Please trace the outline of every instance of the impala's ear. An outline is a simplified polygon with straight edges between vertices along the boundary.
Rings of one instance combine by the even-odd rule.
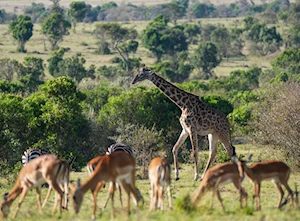
[[[254,154],[250,154],[246,159],[246,162],[250,161],[253,155]]]
[[[76,187],[77,189],[80,188],[81,184],[79,177],[77,181],[77,186]]]

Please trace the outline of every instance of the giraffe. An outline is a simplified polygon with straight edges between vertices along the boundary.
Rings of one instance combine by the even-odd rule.
[[[195,182],[198,178],[198,139],[197,135],[204,136],[208,135],[209,145],[209,158],[201,178],[201,181],[217,153],[217,144],[219,140],[228,153],[232,160],[237,158],[236,157],[235,147],[231,144],[230,129],[230,125],[226,116],[218,111],[202,102],[198,96],[187,92],[177,87],[160,76],[143,66],[140,69],[138,74],[134,78],[131,83],[132,85],[144,80],[148,79],[157,87],[174,103],[181,109],[182,113],[180,119],[180,123],[182,127],[182,131],[172,150],[174,160],[175,174],[175,180],[179,179],[178,151],[180,147],[189,136],[191,141],[194,161],[195,169],[194,178]]]

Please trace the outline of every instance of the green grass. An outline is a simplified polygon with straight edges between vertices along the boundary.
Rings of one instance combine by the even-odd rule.
[[[158,212],[149,213],[149,197],[148,193],[150,188],[149,180],[137,180],[137,186],[140,190],[145,200],[145,204],[137,209],[131,203],[131,214],[129,219],[126,216],[126,212],[125,207],[121,208],[118,192],[115,196],[115,220],[135,220],[143,221],[150,220],[181,220],[220,220],[224,221],[239,220],[299,220],[300,214],[296,208],[291,208],[289,203],[281,210],[276,210],[278,195],[277,189],[272,183],[267,181],[262,183],[261,194],[261,201],[262,211],[254,211],[252,206],[253,185],[246,179],[243,184],[249,196],[248,201],[248,207],[241,209],[239,206],[239,194],[232,184],[227,184],[221,188],[221,194],[226,211],[225,214],[215,196],[214,203],[214,207],[210,211],[211,193],[208,193],[198,202],[196,210],[183,210],[182,207],[188,208],[188,201],[183,201],[190,197],[192,197],[199,185],[199,181],[193,182],[193,165],[189,164],[181,165],[180,181],[172,181],[171,188],[173,210],[169,210],[166,199],[165,202],[165,212]],[[92,200],[90,191],[86,194],[79,214],[75,214],[72,208],[72,203],[69,204],[69,211],[64,211],[61,217],[57,214],[52,215],[52,209],[54,197],[53,192],[48,203],[41,214],[38,210],[35,191],[30,191],[24,201],[16,220],[24,221],[39,220],[62,220],[66,221],[87,220],[91,220],[92,208]],[[244,145],[237,148],[239,154],[247,155],[253,153],[253,160],[276,159],[270,156],[270,154],[266,155],[266,151],[270,153],[270,151],[263,148],[257,148],[250,145]],[[102,209],[108,193],[107,188],[100,191],[98,195],[98,209],[96,219],[100,220],[110,220],[111,216],[111,201],[106,209]],[[11,190],[13,183],[4,178],[0,178],[1,194]],[[71,180],[76,180],[80,177],[82,181],[88,178],[86,171],[82,172],[71,172]],[[297,183],[300,177],[300,173],[292,173],[289,182],[291,188],[294,189],[294,184]],[[10,217],[16,208],[17,202],[16,200],[12,206]],[[127,197],[123,193],[123,203],[125,204]],[[42,189],[44,199],[47,189]],[[207,154],[207,152],[201,152],[200,155]]]

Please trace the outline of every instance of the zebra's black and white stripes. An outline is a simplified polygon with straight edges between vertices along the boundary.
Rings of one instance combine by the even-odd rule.
[[[30,148],[25,151],[24,152],[22,156],[22,163],[24,166],[30,162],[32,160],[42,155],[48,154],[48,152],[42,150],[31,148]]]
[[[132,147],[127,146],[123,144],[121,144],[115,143],[117,144],[113,144],[109,147],[108,148],[106,152],[106,154],[109,154],[107,155],[111,154],[116,151],[122,151],[126,152],[130,154],[134,157],[134,154],[131,148]]]

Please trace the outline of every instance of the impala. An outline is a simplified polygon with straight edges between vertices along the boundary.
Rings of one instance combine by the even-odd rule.
[[[219,188],[222,185],[232,182],[240,194],[240,207],[243,207],[243,198],[245,202],[246,205],[247,201],[247,194],[241,184],[243,178],[241,177],[237,166],[236,163],[231,162],[227,162],[225,163],[219,164],[207,170],[207,172],[204,177],[202,181],[192,200],[192,204],[194,204],[195,205],[198,200],[203,196],[205,192],[210,190],[213,191],[211,202],[211,209],[213,205],[213,199],[215,191],[217,194],[218,199],[222,207],[223,211],[225,211],[225,210],[220,193]]]
[[[94,172],[95,168],[99,162],[103,159],[104,156],[97,156],[91,160],[87,163],[87,170],[90,176],[92,176],[93,172]],[[119,183],[110,183],[109,189],[114,188],[118,188],[119,190],[120,201],[122,206],[123,206],[122,199],[122,193],[120,185],[117,184]],[[102,187],[105,187],[105,182],[99,182],[96,188],[95,189],[96,193],[95,191],[96,195]],[[109,193],[104,205],[104,207],[105,209],[110,198],[110,190]],[[111,185],[115,185],[114,187]]]
[[[73,158],[69,164],[68,162],[68,170],[66,172],[65,176],[61,177],[58,177],[57,180],[58,184],[59,184],[61,189],[63,189],[67,190],[66,194],[64,196],[64,205],[62,207],[63,209],[68,210],[68,200],[67,195],[68,197],[69,178],[72,165],[74,162],[76,158],[77,157],[73,157]],[[49,186],[47,194],[42,205],[42,208],[44,208],[47,202],[51,192],[53,188],[50,186]]]
[[[54,189],[56,193],[54,206],[52,211],[55,212],[59,201],[59,212],[61,212],[62,200],[65,192],[65,199],[67,199],[67,195],[68,189],[67,183],[65,183],[64,192],[59,186],[58,180],[69,180],[69,166],[67,162],[61,160],[57,157],[53,155],[43,155],[31,161],[25,166],[21,169],[17,180],[12,190],[8,193],[4,194],[2,203],[0,205],[1,211],[3,218],[7,218],[10,211],[10,208],[14,200],[21,194],[19,201],[16,211],[12,217],[15,218],[27,193],[30,189],[35,188],[37,192],[38,205],[40,210],[42,210],[41,201],[41,184],[48,183],[50,187]]]
[[[289,167],[284,163],[280,161],[272,160],[274,161],[268,161],[256,163],[253,164],[249,167],[245,164],[250,160],[252,156],[251,154],[245,161],[237,161],[240,173],[241,174],[245,173],[248,178],[254,183],[254,189],[255,193],[254,197],[256,198],[256,210],[261,210],[260,199],[260,194],[261,182],[265,180],[272,180],[278,190],[279,194],[279,200],[278,204],[277,209],[279,209],[284,195],[284,192],[281,186],[284,185],[287,190],[291,199],[292,204],[294,204],[293,197],[293,192],[289,186],[288,181],[291,171]]]
[[[166,184],[168,196],[169,203],[169,207],[172,208],[171,199],[171,193],[170,189],[171,177],[170,173],[171,169],[170,165],[167,160],[163,159],[165,158],[158,157],[152,160],[148,168],[148,172],[151,186],[151,192],[150,196],[151,200],[150,205],[150,211],[157,210],[155,209],[159,208],[163,210],[164,185]]]
[[[97,192],[97,187],[99,182],[106,182],[121,183],[128,196],[127,203],[127,213],[129,216],[130,210],[130,194],[133,194],[134,203],[137,207],[137,204],[140,199],[138,196],[137,190],[135,186],[135,159],[129,154],[125,152],[121,151],[117,151],[109,155],[105,155],[101,161],[97,165],[91,177],[87,180],[81,185],[79,179],[76,186],[71,184],[71,191],[74,208],[75,213],[78,213],[82,204],[84,195],[88,190],[92,191],[94,205],[92,218],[95,218],[96,208],[97,206],[96,201],[98,190]],[[110,194],[112,205],[112,209],[111,213],[113,219],[114,217],[114,188],[110,188]]]

